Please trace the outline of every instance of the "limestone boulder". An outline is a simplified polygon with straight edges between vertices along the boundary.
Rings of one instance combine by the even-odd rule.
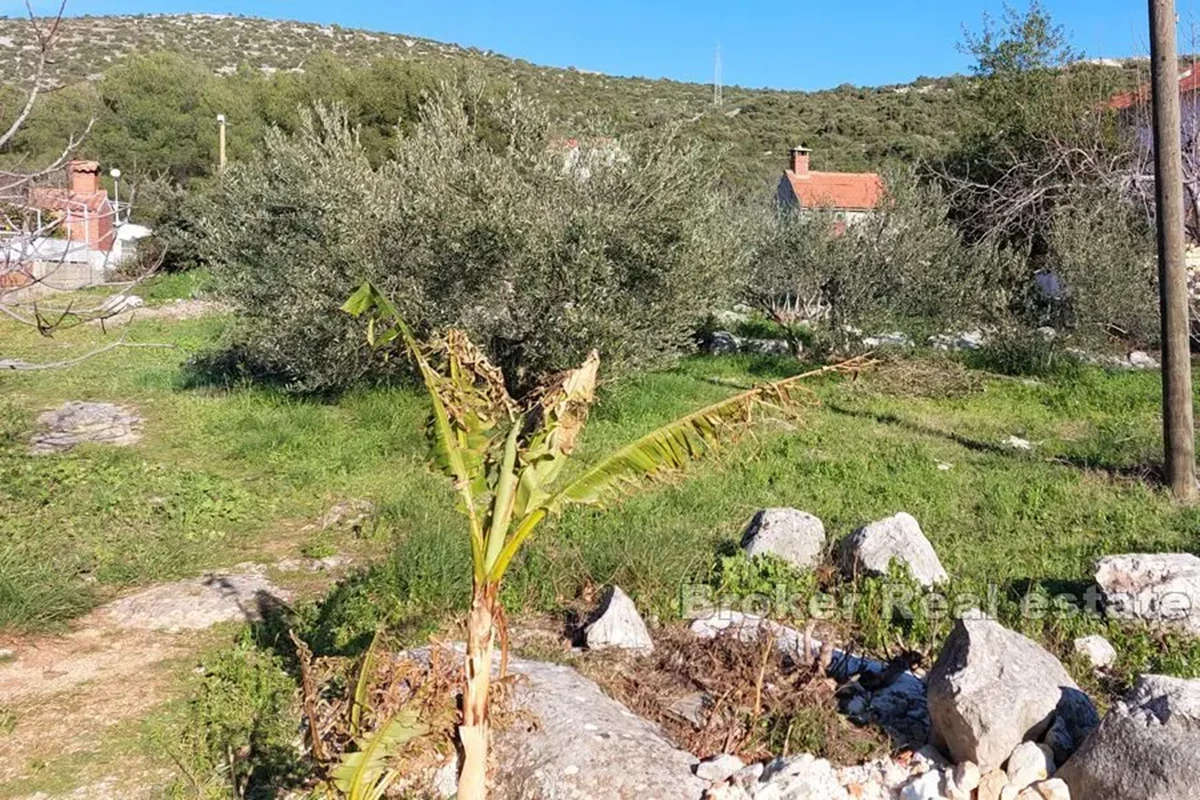
[[[1116,662],[1118,654],[1110,642],[1100,635],[1090,635],[1075,639],[1073,645],[1075,652],[1081,654],[1093,668],[1101,670],[1109,668]]]
[[[1153,623],[1177,625],[1194,634],[1200,635],[1200,558],[1186,553],[1130,554],[1106,556],[1097,562],[1095,577],[1107,614],[1117,619],[1136,619]]]
[[[1066,749],[1073,750],[1099,722],[1094,706],[1055,657],[1031,640],[981,615],[968,614],[956,623],[928,677],[928,705],[934,743],[950,754],[954,762],[974,761],[984,773],[1003,765],[1015,748],[1026,740],[1038,740],[1057,721],[1064,732]]]
[[[1071,796],[1088,800],[1177,800],[1195,797],[1200,793],[1200,680],[1187,680],[1162,676],[1144,676],[1124,699],[1113,706],[1097,729],[1056,775],[1070,787]]]
[[[585,638],[587,646],[591,649],[601,649],[612,648],[648,653],[653,650],[653,643],[645,623],[632,600],[618,586],[611,586],[606,591],[599,607],[592,620],[585,628]]]
[[[928,587],[950,580],[931,544],[923,533],[917,520],[909,514],[902,512],[891,517],[874,522],[856,530],[842,545],[842,563],[844,571],[851,575],[859,574],[886,575],[893,561],[903,564],[919,584]]]
[[[777,557],[800,569],[813,568],[820,563],[826,544],[826,533],[822,521],[814,515],[791,508],[770,508],[757,513],[743,534],[742,547],[747,556],[770,555]]]

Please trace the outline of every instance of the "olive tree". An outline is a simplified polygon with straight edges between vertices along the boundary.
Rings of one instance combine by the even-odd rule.
[[[923,325],[967,324],[985,318],[996,301],[996,276],[1004,264],[991,247],[966,247],[948,218],[949,204],[938,187],[920,184],[911,170],[893,170],[885,176],[886,193],[877,210],[858,221],[843,225],[835,210],[778,208],[768,215],[747,293],[757,307],[798,336],[797,328],[824,328],[840,336],[846,327],[916,321]]]
[[[729,295],[748,258],[748,247],[726,220],[726,207],[710,157],[669,130],[638,137],[571,144],[553,137],[542,109],[518,94],[500,94],[471,83],[445,86],[424,104],[417,125],[396,135],[391,157],[375,167],[342,109],[319,106],[305,113],[297,133],[270,132],[262,161],[231,166],[196,223],[221,291],[244,319],[239,341],[249,355],[304,390],[336,390],[388,369],[336,309],[353,287],[368,279],[390,296],[419,332],[461,327],[499,364],[515,387],[580,360],[596,348],[615,372],[662,364],[689,348],[695,323]]]

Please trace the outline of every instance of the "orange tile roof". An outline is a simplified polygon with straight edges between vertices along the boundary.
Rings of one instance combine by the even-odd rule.
[[[1136,91],[1118,94],[1109,99],[1107,106],[1110,110],[1119,111],[1149,103],[1151,96],[1151,88],[1149,84],[1145,84],[1137,89]],[[1179,89],[1181,93],[1200,91],[1200,75],[1193,70],[1189,69],[1180,73],[1179,82]]]
[[[785,174],[800,208],[813,208],[828,207],[841,210],[873,210],[879,205],[884,193],[883,181],[877,173],[862,173],[810,172],[800,174],[788,169]]]

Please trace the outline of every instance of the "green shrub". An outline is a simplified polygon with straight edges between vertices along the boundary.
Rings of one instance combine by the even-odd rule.
[[[781,208],[768,218],[756,256],[748,294],[754,305],[781,322],[813,324],[841,334],[846,326],[876,326],[918,321],[921,326],[944,326],[977,323],[1001,305],[996,278],[1007,270],[1005,255],[989,246],[966,247],[948,220],[949,203],[937,187],[920,184],[911,172],[899,169],[885,176],[886,196],[877,212],[838,231],[838,216],[834,211],[816,210],[800,213]]]
[[[1080,192],[1076,202],[1060,207],[1055,211],[1051,232],[1051,246],[1056,256],[1054,270],[1061,279],[1067,294],[1064,304],[1069,315],[1063,324],[1085,341],[1093,342],[1117,334],[1142,347],[1154,347],[1160,335],[1156,262],[1153,235],[1145,215],[1112,191],[1098,188]]]
[[[305,390],[342,389],[363,377],[370,367],[390,368],[366,350],[360,326],[338,310],[353,288],[367,278],[390,294],[403,314],[423,329],[462,328],[485,347],[513,383],[526,384],[539,374],[579,362],[591,348],[599,348],[610,373],[665,363],[691,346],[691,333],[701,316],[725,298],[745,262],[734,230],[723,222],[725,207],[702,153],[670,134],[624,139],[618,145],[584,146],[572,166],[551,138],[542,111],[515,94],[494,100],[480,90],[446,88],[424,106],[419,124],[395,140],[393,157],[374,168],[343,112],[320,107],[304,115],[298,134],[269,133],[263,161],[231,167],[199,222],[218,286],[244,320],[239,341],[262,361]]]
[[[970,367],[1003,375],[1048,377],[1056,375],[1070,377],[1078,375],[1081,365],[1080,358],[1064,349],[1059,338],[1046,336],[1038,332],[1019,329],[1009,329],[991,337],[983,347],[968,354],[966,360]]]
[[[234,646],[220,649],[204,660],[181,718],[152,734],[185,774],[172,789],[171,796],[209,798],[241,797],[252,798],[275,797],[278,789],[299,784],[309,769],[299,750],[297,684],[284,668],[280,657],[256,645],[250,631],[245,631]]]

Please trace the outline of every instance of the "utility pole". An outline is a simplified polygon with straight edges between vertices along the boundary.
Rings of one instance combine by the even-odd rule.
[[[1177,19],[1174,0],[1149,0],[1153,110],[1153,132],[1156,173],[1157,235],[1162,335],[1163,418],[1166,477],[1176,500],[1192,503],[1196,498],[1194,426],[1189,333],[1189,302],[1185,253],[1181,128],[1177,44]]]
[[[226,118],[224,114],[217,114],[217,120],[219,127],[219,144],[218,163],[219,171],[223,172],[226,166]]]
[[[720,47],[719,42],[716,47],[714,71],[714,83],[713,106],[719,108],[723,106],[723,96],[722,69]]]

